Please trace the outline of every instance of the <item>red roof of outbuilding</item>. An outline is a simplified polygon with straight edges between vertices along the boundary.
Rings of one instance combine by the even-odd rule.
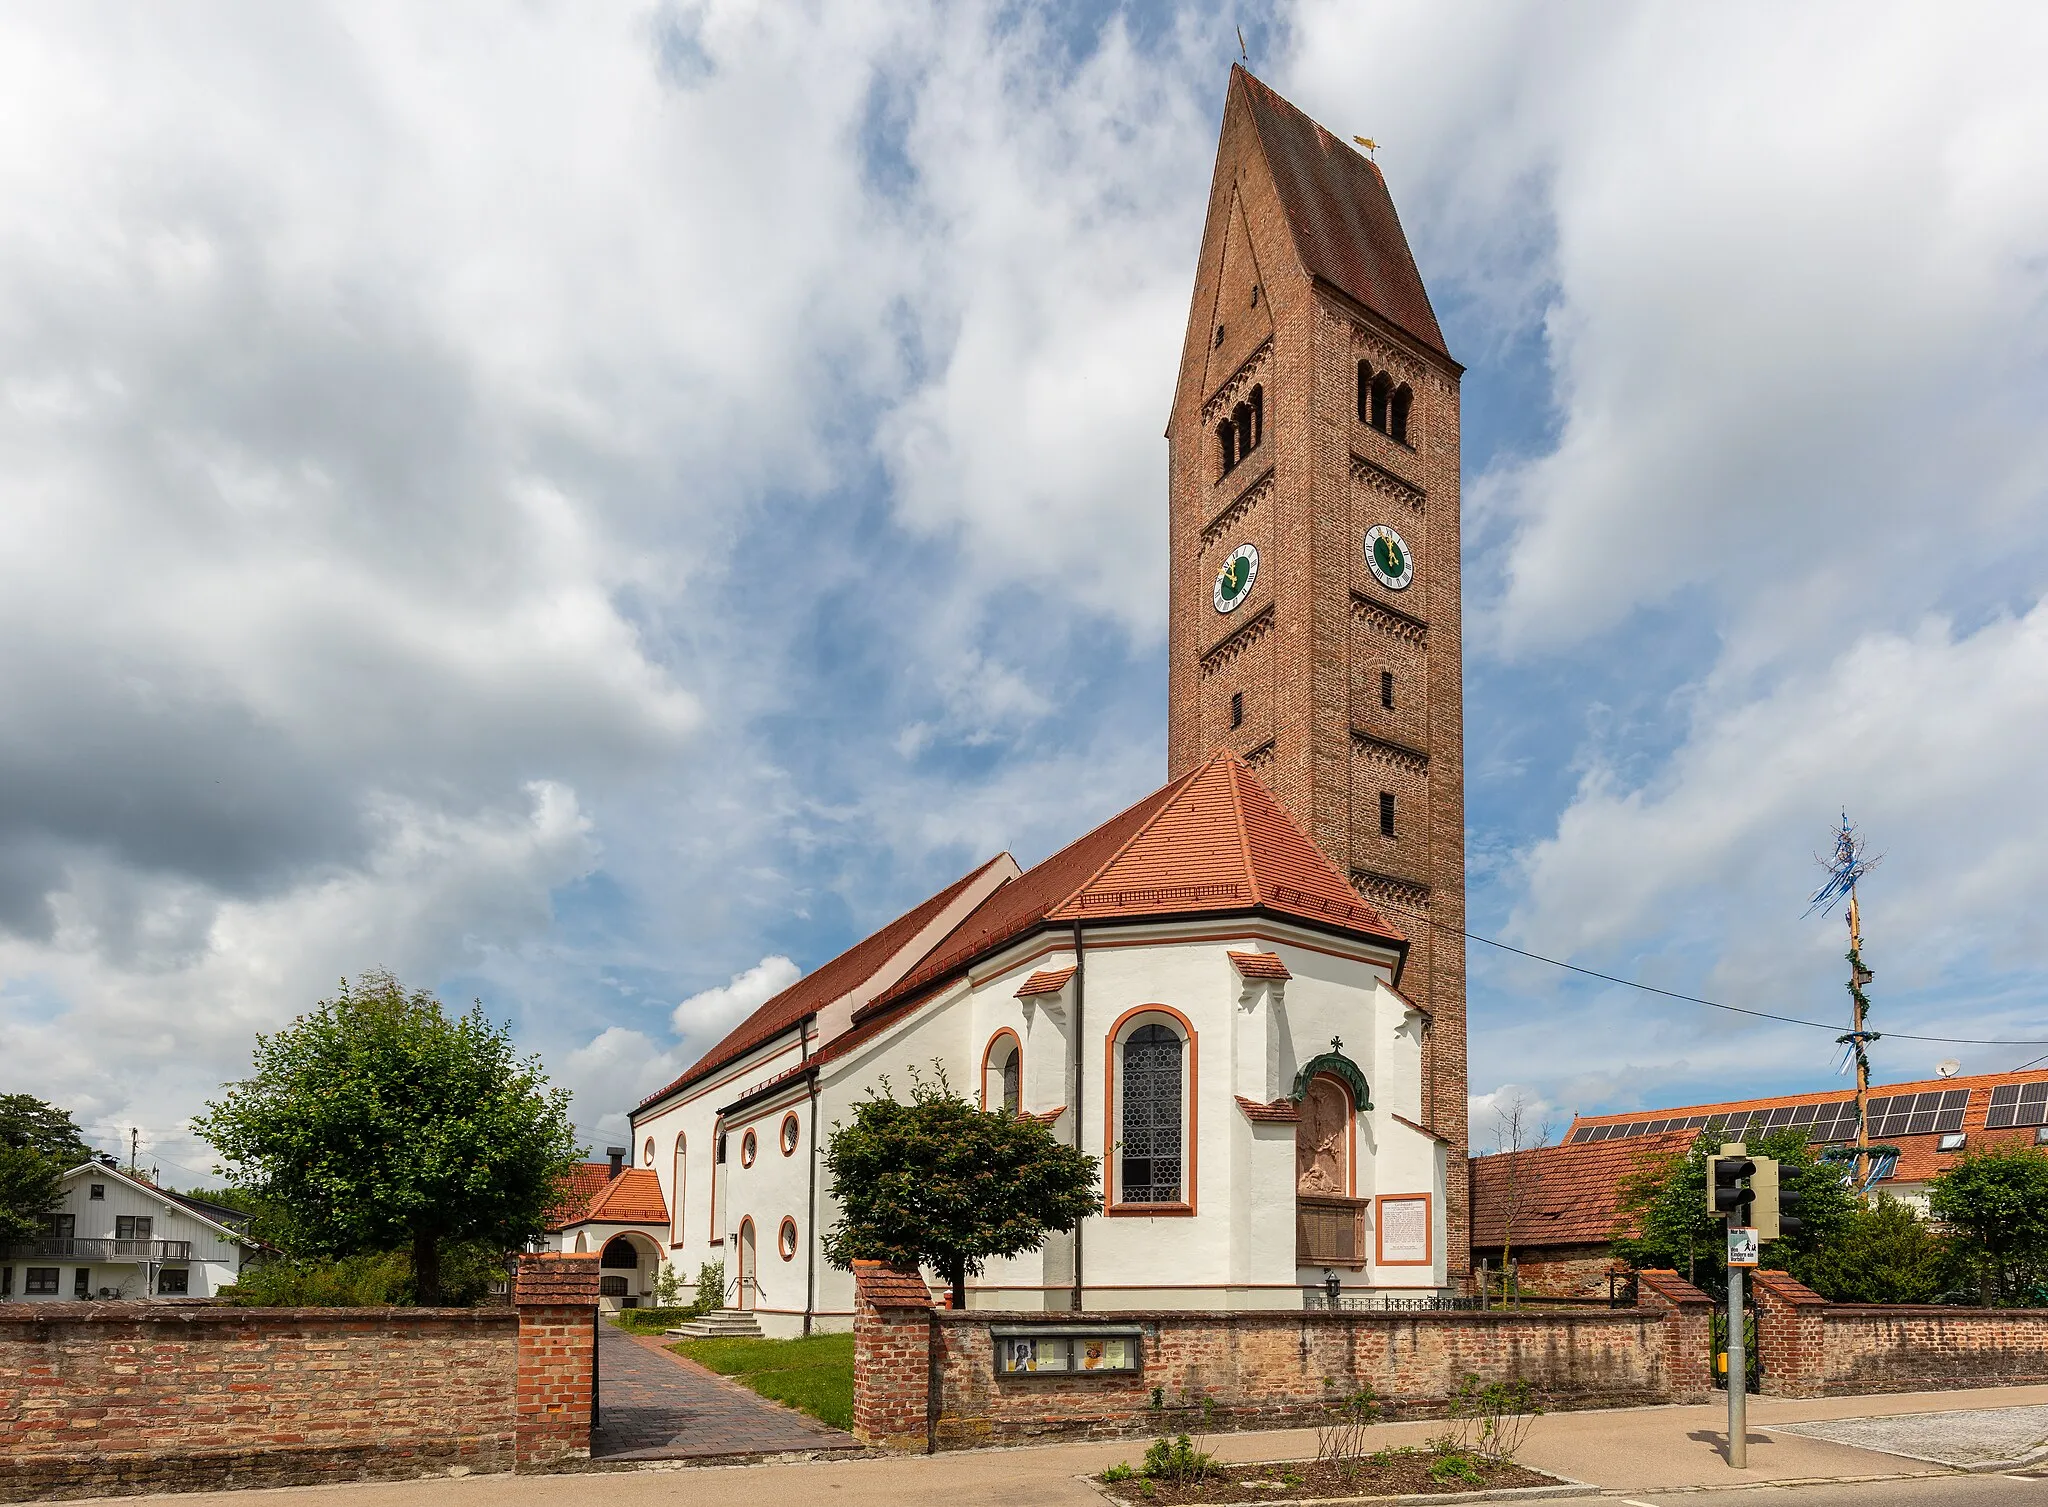
[[[1276,954],[1257,952],[1242,952],[1233,950],[1227,954],[1241,976],[1249,979],[1254,978],[1282,981],[1291,979],[1291,973]]]
[[[628,1168],[604,1187],[591,1202],[584,1218],[587,1222],[608,1223],[669,1223],[669,1216],[657,1175],[651,1168]]]
[[[1367,156],[1340,140],[1240,66],[1233,66],[1231,89],[1243,91],[1303,267],[1445,357],[1451,360],[1381,171]]]
[[[548,1225],[549,1229],[558,1229],[582,1219],[592,1200],[612,1177],[609,1162],[580,1162],[572,1167],[560,1188]]]
[[[1623,1183],[1645,1162],[1654,1162],[1687,1152],[1695,1135],[1680,1131],[1623,1140],[1550,1147],[1478,1157],[1471,1160],[1471,1243],[1474,1250],[1500,1246],[1508,1233],[1515,1247],[1603,1243],[1611,1238],[1620,1219],[1620,1194]],[[1508,1229],[1509,1210],[1518,1177],[1521,1183],[1520,1207]]]

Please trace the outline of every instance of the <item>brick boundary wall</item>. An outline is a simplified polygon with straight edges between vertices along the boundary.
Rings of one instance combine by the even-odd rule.
[[[1946,1389],[2048,1382],[2048,1310],[2005,1310],[1936,1305],[1834,1305],[1783,1272],[1759,1271],[1755,1277],[1762,1390],[1767,1394],[1800,1397]]]
[[[1075,1314],[940,1311],[917,1276],[874,1266],[856,1270],[855,1435],[864,1443],[901,1449],[938,1450],[1066,1437],[1131,1437],[1203,1425],[1221,1431],[1319,1422],[1329,1399],[1370,1385],[1397,1417],[1439,1414],[1463,1375],[1532,1380],[1549,1408],[1573,1408],[1698,1399],[1708,1390],[1708,1299],[1672,1273],[1656,1274],[1643,1305],[1633,1309],[1540,1313],[1463,1312],[1137,1311],[1088,1313],[1082,1323],[1134,1325],[1143,1330],[1141,1370],[1135,1374],[998,1377],[990,1324],[1069,1327]]]
[[[572,1468],[589,1457],[598,1257],[523,1257],[511,1307],[468,1309],[273,1309],[141,1302],[0,1304],[0,1501],[414,1477],[458,1467],[477,1472]]]

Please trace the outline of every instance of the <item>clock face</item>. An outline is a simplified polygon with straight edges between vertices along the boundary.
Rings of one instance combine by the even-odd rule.
[[[1213,599],[1216,611],[1225,614],[1232,612],[1247,598],[1257,577],[1259,566],[1259,553],[1254,545],[1248,543],[1238,546],[1225,561],[1215,581]]]
[[[1414,558],[1402,537],[1391,527],[1377,524],[1364,535],[1364,550],[1371,573],[1383,586],[1396,591],[1404,590],[1411,584],[1414,574]]]

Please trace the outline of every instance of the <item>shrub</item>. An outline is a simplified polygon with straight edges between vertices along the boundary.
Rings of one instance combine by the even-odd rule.
[[[1951,1259],[1948,1242],[1916,1215],[1912,1207],[1882,1192],[1873,1204],[1855,1209],[1841,1238],[1814,1255],[1806,1280],[1825,1297],[1840,1303],[1924,1303],[1933,1301],[1943,1290]]]
[[[1479,1456],[1457,1450],[1450,1450],[1437,1454],[1427,1469],[1431,1480],[1439,1484],[1458,1482],[1483,1484],[1485,1479]]]
[[[1172,1439],[1160,1438],[1148,1448],[1142,1469],[1147,1478],[1176,1485],[1191,1484],[1222,1473],[1222,1468],[1213,1455],[1199,1449],[1189,1434],[1184,1433]]]
[[[1365,1444],[1370,1427],[1380,1420],[1381,1410],[1376,1394],[1369,1386],[1327,1404],[1327,1421],[1317,1429],[1317,1461],[1328,1461],[1346,1482],[1355,1477],[1367,1458]]]
[[[1432,1450],[1441,1456],[1471,1456],[1492,1464],[1511,1464],[1536,1416],[1542,1412],[1533,1387],[1527,1380],[1484,1382],[1476,1374],[1466,1373],[1452,1397],[1447,1416],[1457,1427],[1431,1441]]]
[[[409,1256],[403,1252],[382,1252],[331,1259],[313,1258],[277,1259],[243,1270],[235,1285],[220,1294],[238,1305],[265,1307],[372,1307],[398,1305],[410,1298],[412,1277]]]
[[[1100,1478],[1106,1483],[1118,1483],[1129,1480],[1136,1474],[1128,1462],[1120,1462],[1105,1469]]]
[[[722,1307],[724,1290],[723,1274],[724,1267],[722,1262],[701,1264],[696,1281],[695,1306],[700,1314]]]

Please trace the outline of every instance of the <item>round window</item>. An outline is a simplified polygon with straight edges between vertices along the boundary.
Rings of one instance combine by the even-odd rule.
[[[779,1253],[785,1261],[792,1260],[796,1252],[798,1241],[796,1224],[793,1218],[785,1216],[779,1228],[777,1244]]]
[[[650,1137],[645,1141],[643,1149],[643,1165],[650,1167],[654,1165],[656,1153],[656,1145],[654,1139]]]
[[[782,1152],[785,1156],[793,1155],[798,1146],[800,1133],[798,1118],[794,1113],[789,1113],[782,1122],[780,1129],[780,1144]]]
[[[743,1136],[741,1150],[741,1161],[743,1166],[752,1166],[756,1160],[757,1150],[757,1140],[755,1132],[750,1129]]]

